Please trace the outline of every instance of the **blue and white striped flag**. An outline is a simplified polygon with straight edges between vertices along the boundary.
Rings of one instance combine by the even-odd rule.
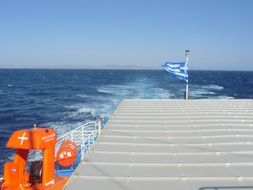
[[[163,65],[162,66],[164,69],[166,71],[171,75],[177,78],[186,82],[187,84],[188,82],[188,71],[187,73],[188,69],[187,64],[184,62],[175,63],[171,62],[167,62]]]

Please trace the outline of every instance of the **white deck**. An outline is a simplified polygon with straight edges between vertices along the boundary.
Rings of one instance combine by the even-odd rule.
[[[72,190],[84,189],[91,190],[165,190],[169,189],[174,190],[246,190],[253,189],[253,100],[141,100],[123,100],[113,114],[105,129],[87,157],[70,179],[65,189]]]

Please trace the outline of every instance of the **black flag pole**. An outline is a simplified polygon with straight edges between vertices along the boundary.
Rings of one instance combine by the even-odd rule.
[[[189,57],[189,53],[190,51],[189,50],[185,50],[185,53],[186,65],[185,64],[187,71],[187,75],[188,73],[188,67]],[[188,79],[186,83],[185,94],[185,98],[187,101],[189,94],[188,83]]]

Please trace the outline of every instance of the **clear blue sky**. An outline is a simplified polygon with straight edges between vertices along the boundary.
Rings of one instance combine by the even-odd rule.
[[[190,69],[241,70],[253,70],[253,0],[124,0],[79,0],[1,0],[0,5],[0,68],[113,68],[152,68],[159,69],[162,63],[167,60],[180,61],[184,59],[184,49],[191,49]]]

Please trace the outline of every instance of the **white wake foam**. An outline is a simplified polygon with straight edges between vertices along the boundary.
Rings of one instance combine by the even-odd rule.
[[[205,89],[218,90],[223,90],[224,88],[224,87],[217,85],[209,85],[201,87]]]

